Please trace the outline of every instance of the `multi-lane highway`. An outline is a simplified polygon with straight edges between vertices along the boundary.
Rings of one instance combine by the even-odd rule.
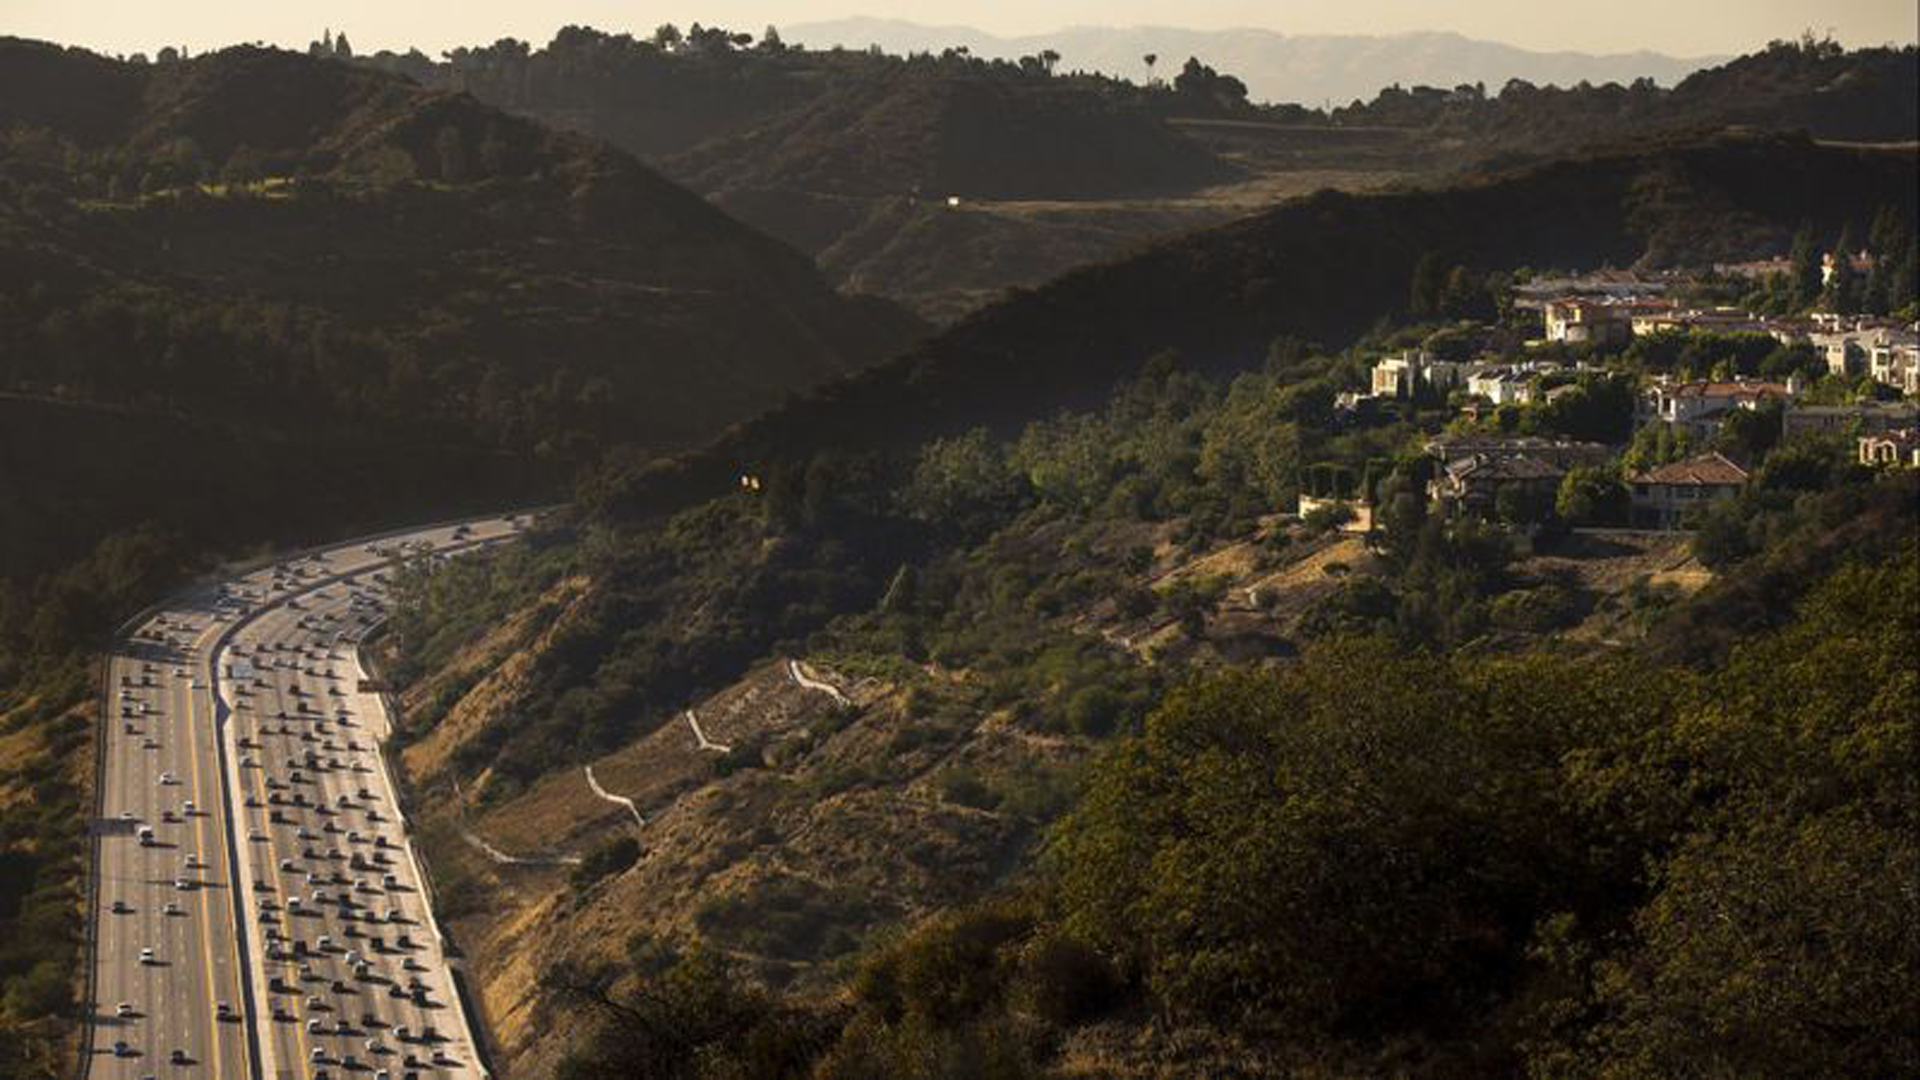
[[[84,1068],[95,1077],[163,1076],[263,1077],[483,1075],[380,748],[390,723],[379,695],[363,690],[357,642],[384,618],[389,575],[404,558],[457,555],[516,536],[520,521],[498,517],[361,541],[287,560],[175,597],[117,643],[106,672],[108,695],[96,846],[92,1013]]]

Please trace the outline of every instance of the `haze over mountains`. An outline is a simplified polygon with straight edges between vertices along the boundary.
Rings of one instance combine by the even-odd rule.
[[[787,42],[820,48],[878,45],[887,52],[906,53],[964,47],[979,57],[1012,59],[1051,48],[1061,54],[1061,70],[1083,69],[1142,81],[1148,72],[1142,58],[1151,52],[1159,57],[1156,74],[1170,78],[1188,55],[1243,79],[1255,101],[1336,106],[1371,98],[1380,88],[1391,84],[1449,86],[1481,82],[1494,91],[1511,79],[1568,86],[1583,82],[1628,84],[1643,76],[1669,86],[1697,69],[1725,61],[1723,56],[1675,57],[1649,51],[1597,55],[1578,52],[1543,52],[1441,32],[1377,35],[1292,35],[1257,29],[1205,31],[1170,27],[1070,27],[1050,33],[1005,38],[965,26],[930,26],[899,20],[860,17],[800,24],[781,30]]]

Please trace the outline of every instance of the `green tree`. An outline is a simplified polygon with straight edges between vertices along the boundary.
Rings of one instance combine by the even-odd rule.
[[[1556,495],[1554,512],[1566,522],[1583,525],[1619,524],[1625,522],[1629,501],[1628,492],[1615,469],[1605,466],[1579,466],[1569,471],[1562,481]]]
[[[1408,312],[1416,318],[1430,318],[1441,313],[1444,304],[1447,281],[1447,271],[1441,256],[1436,252],[1430,250],[1422,254],[1415,264],[1412,273],[1409,289]]]
[[[1794,237],[1789,252],[1790,301],[1794,310],[1806,309],[1817,301],[1822,289],[1820,252],[1811,224],[1803,224]]]

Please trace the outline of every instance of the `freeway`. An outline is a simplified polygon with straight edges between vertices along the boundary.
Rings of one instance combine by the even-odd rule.
[[[491,518],[351,543],[294,557],[173,597],[117,642],[107,662],[95,868],[90,1013],[83,1070],[101,1078],[159,1077],[482,1076],[484,1072],[381,750],[391,724],[381,697],[364,689],[357,643],[385,618],[389,573],[403,559],[447,557],[514,538],[523,523],[517,518]]]

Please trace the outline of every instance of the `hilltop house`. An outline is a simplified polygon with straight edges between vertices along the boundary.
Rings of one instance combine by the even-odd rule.
[[[1400,356],[1384,358],[1372,368],[1371,391],[1374,396],[1396,398],[1414,398],[1424,386],[1442,395],[1461,384],[1467,365],[1438,359],[1431,353],[1423,351],[1404,351]]]
[[[1566,469],[1581,465],[1602,464],[1611,457],[1611,450],[1603,444],[1529,436],[1462,434],[1437,436],[1424,444],[1424,451],[1445,466],[1479,456],[1528,456],[1552,463]]]
[[[1428,495],[1446,512],[1490,513],[1504,491],[1517,488],[1525,497],[1551,500],[1565,474],[1576,466],[1604,463],[1612,454],[1606,445],[1532,437],[1471,435],[1445,435],[1429,441],[1424,449],[1441,464],[1428,488]]]
[[[1496,406],[1531,403],[1534,397],[1532,373],[1505,366],[1491,366],[1473,369],[1468,375],[1465,388],[1470,395],[1484,398]]]
[[[1920,333],[1908,328],[1883,328],[1866,338],[1867,370],[1877,382],[1893,387],[1910,396],[1920,395]]]
[[[1909,427],[1858,437],[1858,459],[1862,465],[1920,468],[1920,429]]]
[[[1663,331],[1696,331],[1722,333],[1771,333],[1772,327],[1768,321],[1739,309],[1683,310],[1669,308],[1646,310],[1635,314],[1630,321],[1631,331],[1634,336],[1642,336]]]
[[[1541,500],[1550,505],[1568,469],[1559,463],[1524,453],[1504,454],[1481,453],[1454,461],[1446,465],[1429,484],[1428,496],[1439,505],[1443,513],[1469,513],[1491,516],[1503,494],[1513,491],[1530,500]]]
[[[1710,453],[1639,472],[1630,477],[1632,517],[1637,525],[1661,529],[1679,528],[1687,513],[1694,508],[1738,493],[1749,478],[1749,471],[1717,452]]]
[[[1823,358],[1831,375],[1871,374],[1876,381],[1899,389],[1905,393],[1920,393],[1920,333],[1913,328],[1892,325],[1883,320],[1862,318],[1842,319],[1829,317],[1822,320],[1823,328],[1809,335],[1809,339]]]
[[[1636,425],[1652,422],[1664,422],[1682,429],[1693,439],[1710,437],[1732,409],[1754,409],[1768,399],[1790,400],[1799,388],[1791,384],[1742,380],[1728,381],[1695,381],[1677,384],[1661,379],[1644,389],[1637,411]]]
[[[1790,439],[1813,433],[1840,433],[1852,431],[1863,435],[1913,427],[1920,421],[1920,404],[1912,402],[1872,402],[1840,406],[1807,406],[1788,409],[1783,417],[1783,437]]]
[[[1673,301],[1662,299],[1598,299],[1582,297],[1567,297],[1548,302],[1543,309],[1547,341],[1570,343],[1608,343],[1624,341],[1632,336],[1634,318],[1668,312],[1674,308]]]
[[[1859,373],[1863,367],[1866,354],[1855,335],[1845,331],[1822,331],[1810,334],[1809,339],[1817,352],[1824,360],[1829,374],[1843,376]]]

